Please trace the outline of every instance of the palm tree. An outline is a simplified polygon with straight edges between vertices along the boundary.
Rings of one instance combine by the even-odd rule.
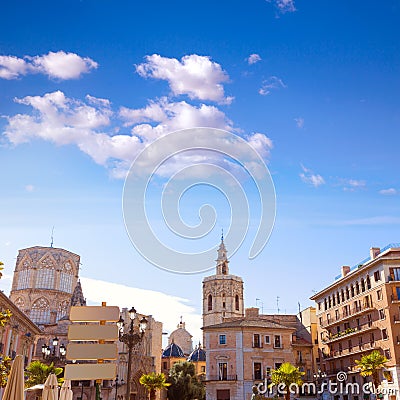
[[[368,376],[372,376],[372,381],[375,391],[379,387],[380,383],[379,372],[381,369],[385,368],[385,364],[389,360],[384,356],[377,350],[373,350],[370,354],[362,356],[361,360],[355,360],[355,362],[358,366],[360,370],[360,375],[364,377]]]
[[[49,365],[45,364],[40,361],[32,361],[26,369],[26,375],[27,379],[25,385],[27,387],[31,387],[36,385],[45,383],[47,376],[53,373],[57,376],[63,372],[62,368],[55,367],[53,362]],[[58,378],[59,383],[61,378]]]
[[[166,378],[164,374],[162,373],[155,373],[153,372],[148,374],[144,374],[140,377],[139,381],[149,392],[150,400],[154,400],[156,397],[156,390],[160,390],[164,388],[166,388],[171,385],[170,384],[166,382]]]
[[[290,400],[290,386],[293,384],[300,386],[303,384],[302,377],[305,373],[301,371],[296,367],[289,362],[285,362],[277,369],[271,371],[271,379],[272,383],[276,385],[283,384],[285,391],[285,399]]]

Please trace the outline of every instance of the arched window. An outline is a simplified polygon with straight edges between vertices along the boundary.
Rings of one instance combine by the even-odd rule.
[[[20,309],[23,309],[25,305],[25,303],[23,299],[24,298],[19,297],[15,300],[14,304]]]
[[[50,323],[50,309],[48,301],[44,298],[43,297],[38,299],[33,303],[32,308],[30,314],[30,319],[37,324],[46,324]]]
[[[352,284],[350,288],[351,294],[351,295],[353,298],[355,294],[354,287]]]
[[[222,274],[225,275],[227,274],[227,270],[225,262],[222,266]]]
[[[239,297],[237,294],[235,297],[235,308],[238,312],[239,310]]]
[[[371,283],[369,275],[367,275],[366,280],[367,289],[371,289]]]
[[[61,302],[58,307],[57,316],[57,321],[61,319],[63,317],[68,315],[68,309],[69,303],[66,299],[65,301]]]
[[[358,295],[360,292],[359,284],[357,280],[355,284],[356,294]]]
[[[346,286],[346,299],[349,300],[350,296],[349,288]]]
[[[337,297],[337,304],[340,304],[340,295],[338,291],[336,295]]]
[[[212,309],[212,296],[213,295],[209,294],[208,299],[208,311],[211,311]]]
[[[225,309],[226,307],[226,302],[225,293],[223,293],[222,296],[222,308]]]
[[[19,270],[18,277],[17,289],[25,289],[30,287],[30,284],[31,270],[27,269],[24,269],[20,271]]]
[[[364,292],[365,290],[365,284],[364,279],[361,279],[361,291]]]
[[[72,293],[72,288],[73,270],[70,262],[66,262],[63,266],[60,275],[60,287],[59,285],[60,290],[68,293]]]

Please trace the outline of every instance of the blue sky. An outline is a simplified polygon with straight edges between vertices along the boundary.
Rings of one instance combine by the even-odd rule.
[[[369,248],[399,241],[399,195],[400,60],[399,3],[393,0],[336,2],[304,0],[173,2],[106,2],[86,1],[24,2],[3,4],[0,20],[0,178],[2,190],[0,201],[0,257],[6,265],[2,286],[7,292],[18,248],[50,244],[51,229],[55,225],[54,244],[82,255],[82,275],[92,288],[98,280],[180,297],[168,309],[157,315],[157,305],[147,301],[155,295],[147,292],[132,292],[132,298],[111,299],[156,315],[170,329],[182,312],[198,331],[197,315],[201,313],[201,280],[207,273],[188,276],[168,273],[148,264],[133,248],[125,231],[121,203],[124,179],[128,166],[141,149],[172,130],[200,125],[227,129],[256,144],[270,170],[275,184],[277,213],[274,231],[262,254],[252,261],[247,259],[256,220],[252,220],[249,235],[231,261],[231,272],[244,277],[246,305],[255,305],[256,297],[262,300],[265,312],[275,312],[278,295],[280,311],[296,312],[298,301],[303,307],[312,303],[307,299],[336,276],[341,265],[353,265],[368,256]],[[212,232],[204,239],[207,247],[219,241],[220,230],[229,226],[229,210],[219,193],[198,190],[183,201],[182,214],[189,223],[196,221],[200,202],[214,202],[219,215]],[[179,236],[166,238],[171,245],[182,246]],[[256,208],[256,198],[249,193],[250,207]],[[91,288],[91,301],[102,301]],[[162,223],[154,210],[154,225]],[[191,243],[197,248],[205,242]]]

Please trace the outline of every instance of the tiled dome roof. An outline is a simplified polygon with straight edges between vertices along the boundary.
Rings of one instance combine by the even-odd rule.
[[[196,348],[189,356],[187,361],[197,362],[200,361],[206,361],[206,352],[199,346],[200,347],[196,347]]]
[[[167,358],[171,357],[184,358],[184,354],[182,350],[178,345],[173,342],[171,344],[166,347],[162,354],[162,358]]]

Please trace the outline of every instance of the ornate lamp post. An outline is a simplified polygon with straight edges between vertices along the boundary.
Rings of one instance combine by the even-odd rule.
[[[136,309],[133,307],[128,311],[130,319],[130,323],[128,332],[123,333],[124,321],[121,317],[117,324],[119,328],[119,340],[128,346],[128,366],[126,388],[126,400],[129,400],[130,396],[131,365],[132,361],[132,353],[133,349],[142,339],[147,327],[147,321],[144,316],[140,321],[139,325],[135,330],[134,323],[137,316]]]
[[[123,385],[124,384],[124,380],[122,379],[120,383],[118,377],[118,376],[117,374],[115,381],[115,400],[117,400],[118,388],[118,387]]]
[[[317,388],[316,389],[318,394],[319,389],[320,390],[321,385],[323,381],[327,376],[327,374],[326,373],[321,371],[321,369],[317,369],[319,370],[313,374],[314,378],[317,384]]]
[[[59,355],[56,354],[56,349],[60,340],[56,336],[52,341],[53,349],[52,351],[50,346],[45,344],[42,345],[42,353],[43,359],[51,361],[56,362],[60,360],[63,360],[66,354],[66,348],[63,343],[60,345],[59,350]]]

